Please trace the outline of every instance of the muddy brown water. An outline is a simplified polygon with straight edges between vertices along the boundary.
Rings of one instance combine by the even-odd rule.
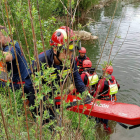
[[[113,66],[114,70],[113,75],[115,76],[121,87],[117,95],[118,102],[133,104],[140,106],[140,2],[135,2],[131,3],[127,2],[118,2],[117,8],[108,37],[100,64],[101,64],[105,61],[108,61],[111,45],[114,40],[116,33],[117,33],[117,36],[114,43],[111,55],[110,60],[113,60]],[[99,37],[99,41],[91,42],[93,41],[87,41],[82,43],[82,46],[86,47],[87,51],[87,55],[91,60],[94,68],[98,62],[100,58],[101,53],[101,49],[103,48],[107,34],[109,30],[110,25],[116,4],[116,2],[114,2],[108,6],[101,9],[94,11],[92,11],[86,15],[92,19],[95,19],[95,22],[86,27],[85,30],[90,32]],[[110,121],[109,125],[113,131],[112,135],[108,135],[101,131],[101,127],[97,128],[97,139],[103,140],[107,139],[112,140],[140,140],[140,127],[132,130],[127,130],[121,127],[120,125],[113,121]],[[101,65],[99,65],[97,71],[98,75],[101,75],[102,71],[101,70]],[[88,20],[86,20],[81,24],[86,24]]]

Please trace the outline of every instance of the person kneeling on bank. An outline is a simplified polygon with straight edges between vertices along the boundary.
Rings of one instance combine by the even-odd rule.
[[[63,72],[66,72],[66,76],[65,77],[67,77],[67,75],[73,75],[75,86],[78,92],[80,92],[82,95],[86,88],[78,72],[76,63],[73,57],[73,54],[77,47],[79,50],[81,47],[79,42],[75,36],[73,32],[73,30],[68,27],[64,26],[62,26],[54,32],[50,40],[50,43],[51,49],[44,52],[40,53],[38,57],[39,57],[40,68],[43,66],[41,65],[45,65],[45,69],[50,68],[55,68],[55,71],[49,76],[51,77],[55,77],[55,82],[59,84],[57,85],[60,85],[60,82],[62,82],[61,86],[65,81],[66,83],[66,80],[64,81],[65,78],[63,77],[63,81],[61,81],[60,80],[60,73],[63,69]],[[87,104],[91,102],[91,98],[87,95],[85,99],[84,98],[84,103]],[[68,66],[63,67],[64,63],[65,65],[65,60],[67,57],[67,60],[71,60],[71,64]],[[32,67],[35,69],[37,66],[37,65],[36,61],[33,61]],[[57,90],[52,81],[53,93]],[[48,97],[51,98],[52,98],[52,92],[50,92]],[[76,102],[73,102],[72,101],[71,106],[76,105]],[[34,100],[31,100],[32,104],[33,106],[34,104]],[[52,113],[50,115],[54,117],[56,115]],[[70,69],[70,65],[72,66],[72,70]],[[43,81],[45,85],[45,80],[43,80]],[[45,102],[45,100],[47,99],[43,98]],[[46,62],[46,58],[47,56],[47,60]],[[68,41],[68,46],[67,44]],[[43,74],[43,71],[42,72]]]

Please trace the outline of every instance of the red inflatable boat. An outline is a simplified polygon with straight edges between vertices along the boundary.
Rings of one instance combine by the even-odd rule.
[[[99,100],[97,99],[94,105],[94,98],[90,104],[88,104],[82,105],[69,107],[68,110],[75,112],[78,112],[83,114],[92,116],[105,119],[112,120],[123,123],[131,125],[139,125],[140,123],[140,107],[136,105],[123,103],[108,101],[103,100]],[[72,95],[65,95],[65,100],[67,103],[76,101],[77,100],[81,100],[80,98]],[[56,105],[60,105],[60,101],[61,97],[59,96],[57,97],[56,98]]]

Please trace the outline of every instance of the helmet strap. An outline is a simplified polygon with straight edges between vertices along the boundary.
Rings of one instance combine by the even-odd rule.
[[[54,57],[55,55],[57,59],[60,63],[60,65],[62,65],[62,61],[59,59],[59,55],[61,50],[57,50],[57,54],[56,55],[53,51],[54,55]]]
[[[60,51],[57,51],[56,57],[60,63],[60,65],[62,65],[62,61],[59,59]]]

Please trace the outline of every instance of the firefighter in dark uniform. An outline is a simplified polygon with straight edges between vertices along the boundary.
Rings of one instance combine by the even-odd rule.
[[[49,50],[48,50],[45,52],[47,57],[47,63],[46,60],[44,52],[40,53],[39,55],[39,59],[40,65],[44,64],[48,64],[49,65],[44,68],[52,67],[55,68],[55,72],[51,75],[56,75],[56,80],[54,81],[58,81],[58,84],[60,84],[60,79],[58,71],[62,71],[64,62],[65,57],[66,59],[66,54],[68,55],[67,59],[71,60],[72,67],[73,71],[68,74],[74,73],[73,74],[75,85],[75,86],[78,92],[82,93],[84,92],[86,87],[85,86],[78,72],[76,63],[74,59],[73,58],[73,53],[75,50],[75,48],[79,48],[80,50],[80,46],[77,44],[80,44],[76,38],[73,32],[74,31],[69,28],[70,27],[62,26],[54,32],[50,40],[50,46],[53,47]],[[85,103],[90,103],[91,101],[91,100],[90,96],[86,96]],[[36,62],[34,61],[32,65],[34,67],[36,67]],[[69,43],[68,50],[66,43],[69,39]],[[31,104],[34,105],[34,101],[33,100],[29,101],[33,103]],[[52,113],[49,114],[52,116],[54,116],[54,114]],[[69,69],[65,68],[63,69],[69,71]],[[49,97],[51,98],[51,92]],[[55,91],[56,89],[54,88],[53,90]]]
[[[21,50],[19,45],[17,41],[12,42],[11,38],[8,36],[8,32],[6,28],[6,27],[0,25],[0,46],[2,50],[2,52],[4,56],[5,57],[0,60],[3,61],[3,65],[5,61],[7,66],[6,65],[7,70],[6,71],[10,72],[12,70],[11,78],[10,79],[10,83],[9,85],[12,89],[12,82],[15,90],[22,88],[21,87],[21,82],[19,77],[18,68],[16,62],[16,56],[17,55],[18,64],[21,76],[22,82],[26,88],[27,89],[31,87],[32,87],[32,83],[29,76],[30,70],[28,70],[27,62],[26,61]],[[1,87],[5,87],[7,81],[3,79],[1,79],[0,84]],[[14,49],[15,47],[16,55],[15,54]],[[14,45],[14,47],[13,48],[13,43]],[[9,80],[8,78],[7,80]]]

